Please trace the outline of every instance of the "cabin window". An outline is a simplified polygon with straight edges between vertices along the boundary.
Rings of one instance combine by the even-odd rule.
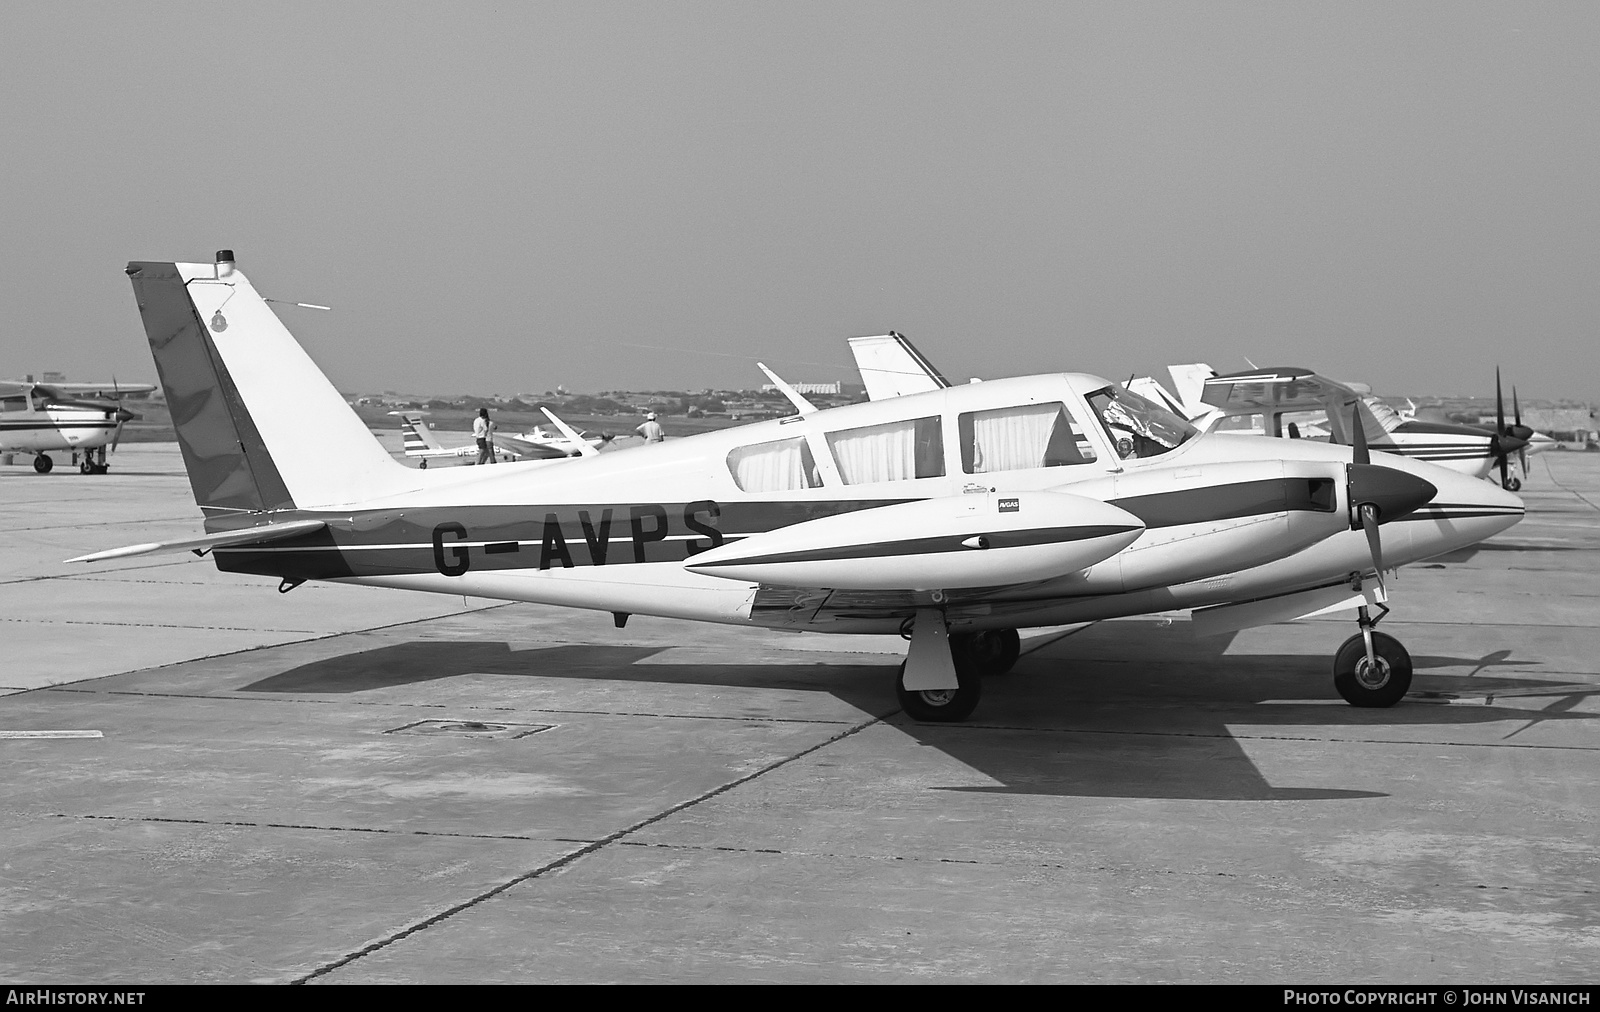
[[[736,448],[727,455],[727,465],[736,484],[742,491],[754,493],[775,492],[820,487],[822,483],[806,440],[802,436]]]
[[[841,480],[847,485],[944,476],[944,466],[941,421],[937,415],[827,433],[827,440],[837,465]]]
[[[960,414],[959,421],[963,471],[970,474],[1071,465],[1094,461],[1097,456],[1086,437],[1075,429],[1064,405],[1053,402]]]
[[[7,412],[21,412],[27,410],[27,401],[25,397],[21,396],[11,396],[9,397],[0,398],[0,411]]]
[[[1265,432],[1264,421],[1264,415],[1259,412],[1227,416],[1219,419],[1213,427],[1215,431],[1223,431],[1241,433],[1252,433],[1261,434]]]

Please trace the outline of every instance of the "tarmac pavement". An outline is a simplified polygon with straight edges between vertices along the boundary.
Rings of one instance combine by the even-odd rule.
[[[904,645],[894,638],[809,636],[637,618],[616,631],[609,615],[315,583],[280,596],[269,579],[221,574],[189,554],[66,567],[65,557],[200,529],[175,445],[127,444],[104,477],[0,467],[0,629],[7,639],[0,702],[0,979],[17,982],[998,982],[1595,983],[1600,962],[1600,454],[1549,452],[1535,459],[1525,521],[1490,542],[1399,573],[1384,629],[1406,643],[1418,665],[1412,696],[1391,710],[1354,710],[1335,696],[1330,655],[1356,627],[1344,616],[1196,640],[1182,618],[1107,622],[1030,637],[1015,672],[989,681],[977,716],[965,725],[916,725],[898,712],[891,680]],[[98,732],[98,737],[7,737],[47,731]]]

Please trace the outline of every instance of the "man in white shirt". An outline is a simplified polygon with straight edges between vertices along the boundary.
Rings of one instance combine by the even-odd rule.
[[[473,432],[479,451],[476,463],[480,465],[487,463],[495,463],[495,450],[492,440],[496,425],[489,417],[487,408],[480,408],[478,416],[473,423]]]
[[[652,412],[647,414],[646,421],[636,428],[636,432],[645,438],[647,443],[658,443],[665,440],[665,432],[656,420],[656,414]]]

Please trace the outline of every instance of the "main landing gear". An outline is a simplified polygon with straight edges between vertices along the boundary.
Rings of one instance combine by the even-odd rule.
[[[1369,595],[1367,600],[1382,612],[1373,619],[1368,606],[1358,608],[1358,622],[1361,631],[1344,642],[1335,655],[1333,669],[1335,689],[1352,706],[1371,708],[1391,707],[1405,696],[1412,682],[1413,668],[1411,656],[1399,641],[1375,630],[1377,624],[1390,610]]]
[[[52,459],[46,454],[41,453],[36,455],[33,462],[33,466],[36,472],[42,474],[48,473],[52,470],[54,463]]]
[[[906,715],[919,722],[954,722],[966,719],[975,709],[981,697],[982,678],[1008,673],[1020,655],[1020,638],[1014,629],[950,635],[942,613],[936,609],[920,609],[903,632],[912,641],[906,661],[900,665],[896,677],[897,698]]]

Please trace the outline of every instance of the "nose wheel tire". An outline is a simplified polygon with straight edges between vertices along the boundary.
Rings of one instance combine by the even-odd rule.
[[[955,722],[966,719],[976,709],[981,693],[981,677],[968,665],[957,661],[956,668],[959,687],[955,689],[907,690],[904,686],[905,662],[900,665],[896,675],[896,685],[898,700],[904,712],[916,721],[932,723]]]
[[[1020,637],[1016,629],[1002,629],[950,636],[952,652],[959,666],[962,660],[966,661],[983,676],[996,676],[1006,674],[1013,668],[1020,655]]]
[[[1353,706],[1371,708],[1390,707],[1404,697],[1411,683],[1413,670],[1411,657],[1404,647],[1391,636],[1373,630],[1372,637],[1376,665],[1369,661],[1363,636],[1359,634],[1351,637],[1342,644],[1334,658],[1334,684],[1341,697]]]

